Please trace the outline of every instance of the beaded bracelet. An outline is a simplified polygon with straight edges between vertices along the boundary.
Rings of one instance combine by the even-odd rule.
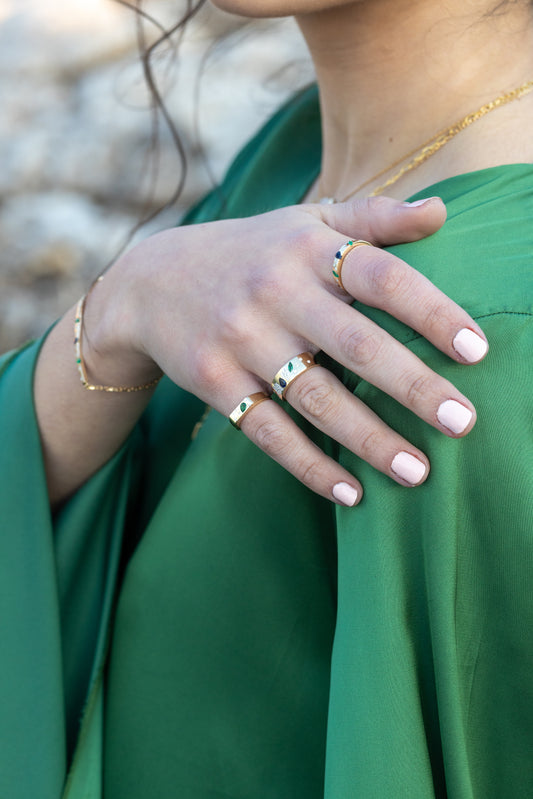
[[[103,276],[100,276],[89,290],[79,301],[76,308],[74,328],[74,341],[76,362],[81,382],[85,389],[92,391],[102,391],[112,393],[130,393],[149,389],[157,385],[161,378],[161,376],[145,384],[130,387],[97,385],[90,383],[87,373],[82,353],[82,343],[83,319],[86,301],[89,294],[96,282],[103,280]]]

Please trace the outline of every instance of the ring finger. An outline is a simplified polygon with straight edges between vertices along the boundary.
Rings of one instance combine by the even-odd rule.
[[[426,456],[383,422],[373,411],[360,400],[352,395],[332,373],[320,366],[301,375],[288,386],[285,397],[299,413],[317,428],[396,481],[406,486],[415,486],[424,481],[429,473],[429,462]]]

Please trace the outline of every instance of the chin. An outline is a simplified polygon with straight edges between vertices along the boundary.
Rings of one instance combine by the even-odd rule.
[[[260,18],[277,17],[286,17],[324,11],[334,8],[353,4],[361,0],[210,0],[211,4],[225,12],[248,17]]]

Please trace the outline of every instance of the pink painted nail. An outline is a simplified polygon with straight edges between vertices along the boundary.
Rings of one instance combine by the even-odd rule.
[[[437,411],[437,418],[441,424],[455,434],[460,434],[467,428],[472,418],[473,414],[470,410],[460,403],[453,400],[445,400],[439,407]]]
[[[453,347],[457,353],[470,363],[474,363],[482,359],[488,350],[488,343],[473,331],[466,327],[458,332],[453,341]]]
[[[422,480],[426,473],[426,465],[416,457],[404,451],[400,451],[394,458],[391,465],[392,471],[399,477],[408,483],[413,486],[418,484]]]
[[[358,494],[357,490],[345,482],[340,482],[333,487],[332,492],[334,498],[344,505],[350,507],[354,506],[358,498]]]
[[[436,199],[440,199],[440,198],[436,196],[428,198],[420,199],[416,201],[412,202],[404,202],[403,205],[409,207],[418,207],[432,200]]]

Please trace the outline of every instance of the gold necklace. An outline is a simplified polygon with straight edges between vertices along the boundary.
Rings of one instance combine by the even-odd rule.
[[[521,98],[533,90],[533,79],[518,87],[497,97],[452,125],[443,129],[422,144],[412,150],[358,186],[340,200],[330,197],[322,197],[318,202],[327,203],[344,202],[410,158],[412,159],[390,178],[371,192],[368,196],[376,196],[395,183],[408,172],[418,167],[426,161],[459,133],[495,109]],[[320,180],[317,189],[320,198]]]

